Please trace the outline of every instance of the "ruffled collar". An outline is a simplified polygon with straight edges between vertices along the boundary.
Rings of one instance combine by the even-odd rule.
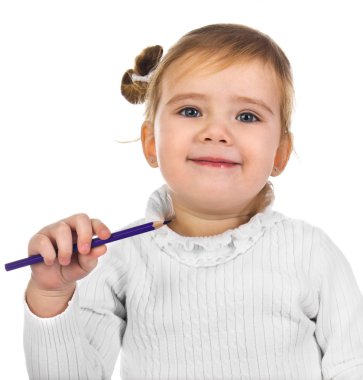
[[[248,222],[234,229],[228,230],[220,234],[204,237],[188,237],[180,235],[172,230],[166,225],[158,229],[150,235],[157,246],[164,252],[185,265],[196,267],[200,267],[213,266],[224,263],[234,258],[238,255],[246,253],[263,235],[266,229],[287,218],[282,214],[267,207],[267,209],[253,216]],[[174,216],[174,211],[171,198],[166,184],[158,189],[151,195],[147,204],[146,213],[146,219],[151,220],[167,220]]]

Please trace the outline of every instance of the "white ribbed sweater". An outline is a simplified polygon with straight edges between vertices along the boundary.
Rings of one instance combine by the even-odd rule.
[[[155,231],[110,244],[108,251],[92,274],[80,282],[66,311],[54,318],[40,318],[32,314],[25,304],[24,344],[27,366],[30,379],[110,379],[120,348],[122,357],[122,379],[241,379],[300,380],[317,379],[363,380],[363,299],[349,264],[340,251],[323,231],[302,221],[289,218],[269,209],[256,215],[247,223],[235,229],[210,237],[184,237],[177,234],[166,225]],[[168,216],[173,211],[170,199],[164,186],[152,194],[148,204],[146,218],[138,221],[134,225]]]

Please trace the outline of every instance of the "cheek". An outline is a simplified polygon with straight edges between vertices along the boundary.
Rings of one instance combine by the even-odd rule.
[[[170,118],[161,116],[155,126],[156,148],[158,153],[158,157],[166,159],[166,158],[171,159],[176,156],[181,156],[182,154],[186,154],[188,147],[190,143],[190,138],[186,132],[186,130],[181,122],[175,120]]]
[[[160,161],[164,159],[173,151],[175,142],[175,137],[173,133],[165,126],[167,125],[159,125],[157,129],[155,130],[156,146],[157,154]]]
[[[255,171],[260,172],[269,172],[273,164],[274,159],[277,148],[277,143],[274,136],[267,134],[259,134],[258,136],[254,136],[254,138],[249,139],[245,138],[241,140],[242,142],[240,146],[240,152],[242,152],[242,157],[246,168],[249,167]]]
[[[170,180],[170,177],[174,176],[179,172],[180,174],[180,161],[183,155],[182,144],[179,143],[180,139],[171,131],[166,128],[158,131],[160,131],[156,136],[156,148],[159,168],[164,178]]]

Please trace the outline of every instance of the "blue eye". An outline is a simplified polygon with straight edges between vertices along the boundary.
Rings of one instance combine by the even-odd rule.
[[[178,112],[181,115],[190,118],[195,118],[201,116],[200,112],[196,109],[192,107],[188,107],[184,108]]]
[[[239,114],[236,119],[242,122],[249,123],[260,121],[260,119],[258,118],[253,114],[249,112],[244,112],[240,114]]]

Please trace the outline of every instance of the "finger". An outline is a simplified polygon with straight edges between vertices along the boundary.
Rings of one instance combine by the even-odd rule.
[[[49,236],[54,242],[56,246],[57,250],[57,254],[60,265],[67,265],[70,263],[73,252],[73,243],[72,232],[70,227],[67,223],[63,221],[58,222],[53,224],[47,227],[43,230],[45,234]]]
[[[68,224],[72,230],[76,232],[77,245],[77,249],[80,254],[86,254],[90,252],[91,246],[91,242],[93,234],[93,228],[91,219],[86,214],[80,213],[82,214],[77,214],[70,217],[63,221]]]
[[[101,245],[103,246],[96,247],[91,250],[89,254],[85,255],[79,255],[78,257],[78,261],[80,266],[84,271],[88,273],[94,269],[97,265],[99,257],[106,253],[107,249],[106,245]]]
[[[92,239],[92,235],[96,235],[103,240],[109,238],[111,234],[111,232],[107,226],[102,222],[98,219],[87,219],[91,226],[91,230],[86,231],[88,232],[91,231],[91,237],[88,235],[83,234],[83,239],[81,235],[82,231],[82,227],[80,224],[80,228],[76,228],[78,237],[77,238],[77,248],[80,254],[89,254],[91,249]],[[85,225],[82,226],[85,227]]]
[[[53,265],[56,258],[56,251],[49,237],[41,233],[36,233],[30,240],[28,246],[28,255],[30,256],[38,254],[41,254],[44,260],[44,263],[49,266]]]
[[[92,227],[94,232],[100,239],[104,240],[110,237],[111,233],[110,229],[100,220],[98,219],[92,219]]]

